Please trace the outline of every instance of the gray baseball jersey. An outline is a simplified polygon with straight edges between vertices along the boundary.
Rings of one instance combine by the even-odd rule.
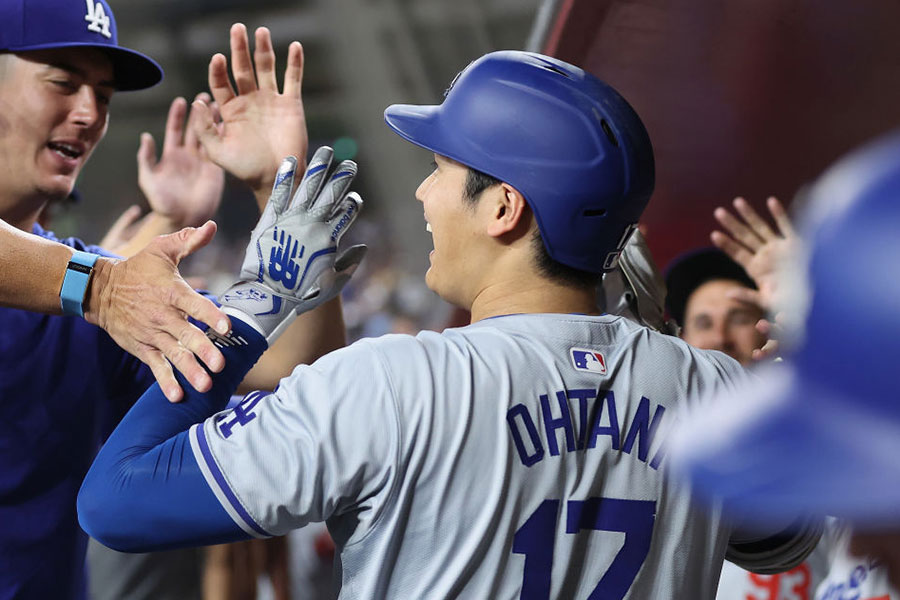
[[[620,317],[534,314],[498,317],[444,332],[363,340],[295,370],[273,394],[251,393],[236,409],[215,416],[191,429],[192,448],[210,486],[236,523],[253,536],[279,535],[312,521],[326,520],[338,547],[342,581],[341,598],[497,598],[712,599],[729,536],[718,512],[695,505],[686,490],[665,478],[665,439],[679,405],[706,394],[729,389],[746,377],[738,363],[721,353],[697,350],[675,338],[660,335]]]

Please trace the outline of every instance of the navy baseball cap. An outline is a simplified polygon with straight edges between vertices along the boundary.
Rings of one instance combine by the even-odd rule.
[[[1,0],[0,5],[0,51],[17,52],[57,48],[84,47],[96,48],[106,53],[112,61],[116,88],[122,91],[145,89],[154,86],[163,79],[163,69],[153,60],[138,52],[118,45],[116,23],[111,9],[106,0]]]

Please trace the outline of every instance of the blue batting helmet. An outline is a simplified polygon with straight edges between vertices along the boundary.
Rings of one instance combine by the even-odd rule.
[[[491,52],[472,63],[456,77],[440,106],[391,105],[384,113],[389,126],[406,140],[494,177],[516,188],[525,198],[534,213],[546,249],[554,260],[577,269],[598,273],[614,268],[620,253],[646,205],[654,188],[654,159],[649,137],[637,114],[615,90],[585,71],[559,60],[538,54],[519,51]]]
[[[801,225],[809,246],[801,273],[808,277],[807,293],[799,295],[806,322],[795,350],[787,356],[785,368],[771,367],[763,384],[747,389],[737,401],[724,403],[689,426],[682,448],[684,467],[702,494],[723,497],[735,512],[752,519],[783,518],[811,512],[849,518],[859,526],[900,525],[900,403],[894,362],[900,354],[900,234],[900,132],[848,156],[829,170],[814,187]]]

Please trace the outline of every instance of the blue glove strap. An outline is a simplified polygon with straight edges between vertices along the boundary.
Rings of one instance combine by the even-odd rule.
[[[65,315],[75,315],[83,318],[83,303],[93,267],[99,255],[79,251],[75,251],[67,267],[60,294],[60,298],[62,310]]]

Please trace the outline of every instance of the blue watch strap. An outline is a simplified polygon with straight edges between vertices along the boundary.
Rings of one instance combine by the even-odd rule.
[[[79,251],[75,251],[68,264],[60,293],[60,298],[62,310],[65,315],[75,315],[83,317],[83,302],[94,265],[99,255]]]

